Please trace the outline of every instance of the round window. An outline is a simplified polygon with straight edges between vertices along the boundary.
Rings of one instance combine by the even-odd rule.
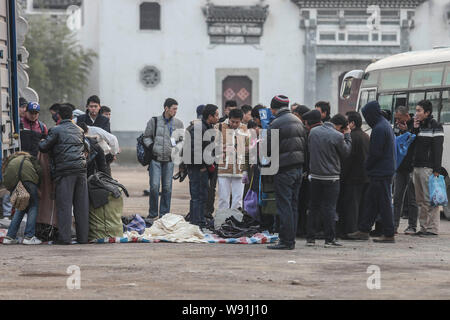
[[[140,74],[140,80],[145,87],[149,88],[154,87],[158,85],[161,79],[161,74],[159,70],[156,67],[152,66],[147,66],[145,67],[144,67]]]

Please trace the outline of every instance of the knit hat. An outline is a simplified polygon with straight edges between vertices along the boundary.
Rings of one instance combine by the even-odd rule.
[[[205,105],[199,105],[196,110],[197,116],[197,118],[201,118],[203,113],[203,111],[205,107]]]
[[[299,106],[292,111],[295,113],[297,113],[301,115],[302,116],[306,113],[310,111],[311,110],[307,107],[303,105],[301,105]]]
[[[278,95],[274,97],[271,102],[271,108],[274,109],[280,109],[284,107],[289,107],[289,98],[283,95]]]
[[[313,125],[321,122],[321,114],[319,110],[314,109],[306,113],[302,116],[303,120],[307,122],[309,126],[310,125]]]
[[[40,112],[40,105],[38,103],[34,102],[29,102],[27,107],[27,111],[31,112],[35,111],[33,112]]]

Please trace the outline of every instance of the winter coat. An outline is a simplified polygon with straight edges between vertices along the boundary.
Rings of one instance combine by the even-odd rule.
[[[81,128],[76,125],[70,120],[63,120],[59,125],[51,129],[47,138],[40,143],[39,146],[40,151],[46,153],[50,152],[52,163],[52,173],[53,177],[58,177],[76,175],[86,175],[87,163],[85,153],[88,149],[84,141],[84,134]]]
[[[102,115],[98,114],[94,122],[92,121],[88,111],[86,111],[86,114],[80,115],[77,119],[77,124],[84,123],[89,126],[99,127],[108,132],[109,133],[111,132],[110,127],[110,119]]]
[[[186,131],[186,136],[184,139],[185,144],[183,150],[183,160],[187,167],[196,167],[200,169],[206,168],[212,164],[205,163],[205,159],[203,155],[205,150],[211,143],[215,144],[214,137],[209,141],[204,141],[203,138],[207,130],[215,129],[212,125],[207,123],[204,119],[200,120],[194,120],[192,124],[188,128]],[[201,137],[196,137],[195,133],[201,131]],[[195,139],[199,139],[202,143],[195,144]],[[196,156],[200,158],[199,161],[195,161]],[[191,145],[187,145],[188,142]]]
[[[327,122],[322,125],[314,128],[310,131],[308,142],[309,153],[310,161],[310,174],[313,179],[322,180],[339,180],[340,178],[342,161],[350,155],[352,147],[352,140],[350,134],[343,134],[337,131],[332,123]]]
[[[343,164],[342,175],[342,179],[343,183],[348,184],[364,184],[369,182],[365,166],[367,157],[369,152],[370,141],[370,137],[360,128],[356,128],[351,132],[352,148],[349,157],[344,160]]]
[[[48,130],[45,124],[38,120],[34,122],[29,121],[26,117],[21,119],[21,127],[20,134],[21,150],[29,153],[33,156],[37,158],[39,150],[39,145],[40,141],[46,137],[48,133]]]
[[[42,171],[37,159],[30,155],[20,152],[9,157],[3,167],[3,184],[11,193],[15,188],[19,181],[26,182],[30,182],[36,185],[39,185],[42,175]],[[22,167],[21,178],[19,178],[19,171],[21,163],[25,157],[25,160]]]
[[[164,162],[168,162],[172,161],[172,149],[175,147],[172,145],[171,138],[175,130],[184,128],[183,122],[176,118],[167,119],[162,115],[156,118],[157,124],[156,131],[156,136],[154,136],[155,131],[155,120],[152,118],[147,124],[146,129],[144,133],[144,143],[148,148],[153,142],[153,154],[156,158],[157,161]],[[179,143],[183,140],[183,136],[179,136],[175,142]]]
[[[267,150],[269,155],[272,156],[271,152],[272,150],[271,142],[272,130],[277,129],[279,130],[279,164],[280,172],[286,171],[293,168],[302,168],[305,160],[306,141],[307,137],[306,129],[301,121],[294,115],[291,112],[288,108],[282,108],[278,113],[270,125],[267,138],[268,149]]]
[[[442,165],[443,146],[444,138],[444,131],[442,125],[435,120],[431,114],[430,116],[421,123],[419,128],[414,128],[413,133],[417,135],[416,139],[413,144],[414,148],[413,159],[413,167],[421,167],[432,168],[434,172],[440,172]]]
[[[236,130],[231,129],[227,121],[226,121],[215,126],[215,129],[221,131],[222,135],[223,147],[226,147],[228,145],[233,145],[235,149],[235,152],[231,154],[223,151],[223,163],[218,165],[218,176],[225,177],[232,177],[237,178],[243,176],[243,172],[246,168],[245,163],[246,152],[245,151],[245,147],[249,145],[248,141],[249,137],[247,126],[243,124]],[[234,142],[230,142],[226,140],[232,137],[227,135],[227,130],[230,130],[230,132],[234,132]],[[242,147],[238,147],[238,141],[242,142]],[[242,151],[241,155],[239,153]],[[242,148],[242,150],[238,149]]]
[[[366,169],[369,177],[392,177],[395,172],[396,161],[395,138],[393,129],[390,124],[382,115],[380,107],[377,101],[372,101],[365,105],[362,110],[363,115],[367,123],[372,129],[370,140],[369,152],[366,163]]]

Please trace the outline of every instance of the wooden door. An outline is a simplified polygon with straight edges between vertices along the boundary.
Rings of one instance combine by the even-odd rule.
[[[223,80],[222,93],[222,112],[226,101],[231,100],[235,100],[240,107],[245,104],[252,105],[252,80],[246,76],[229,76]]]

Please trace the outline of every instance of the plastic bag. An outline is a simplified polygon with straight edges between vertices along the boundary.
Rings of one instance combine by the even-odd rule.
[[[429,188],[430,202],[431,206],[437,207],[438,206],[446,206],[448,205],[448,201],[445,181],[443,176],[439,174],[439,177],[435,177],[434,174],[429,177]]]
[[[406,133],[396,137],[396,169],[398,169],[407,154],[409,148],[412,143],[415,139],[416,135],[406,132]]]

